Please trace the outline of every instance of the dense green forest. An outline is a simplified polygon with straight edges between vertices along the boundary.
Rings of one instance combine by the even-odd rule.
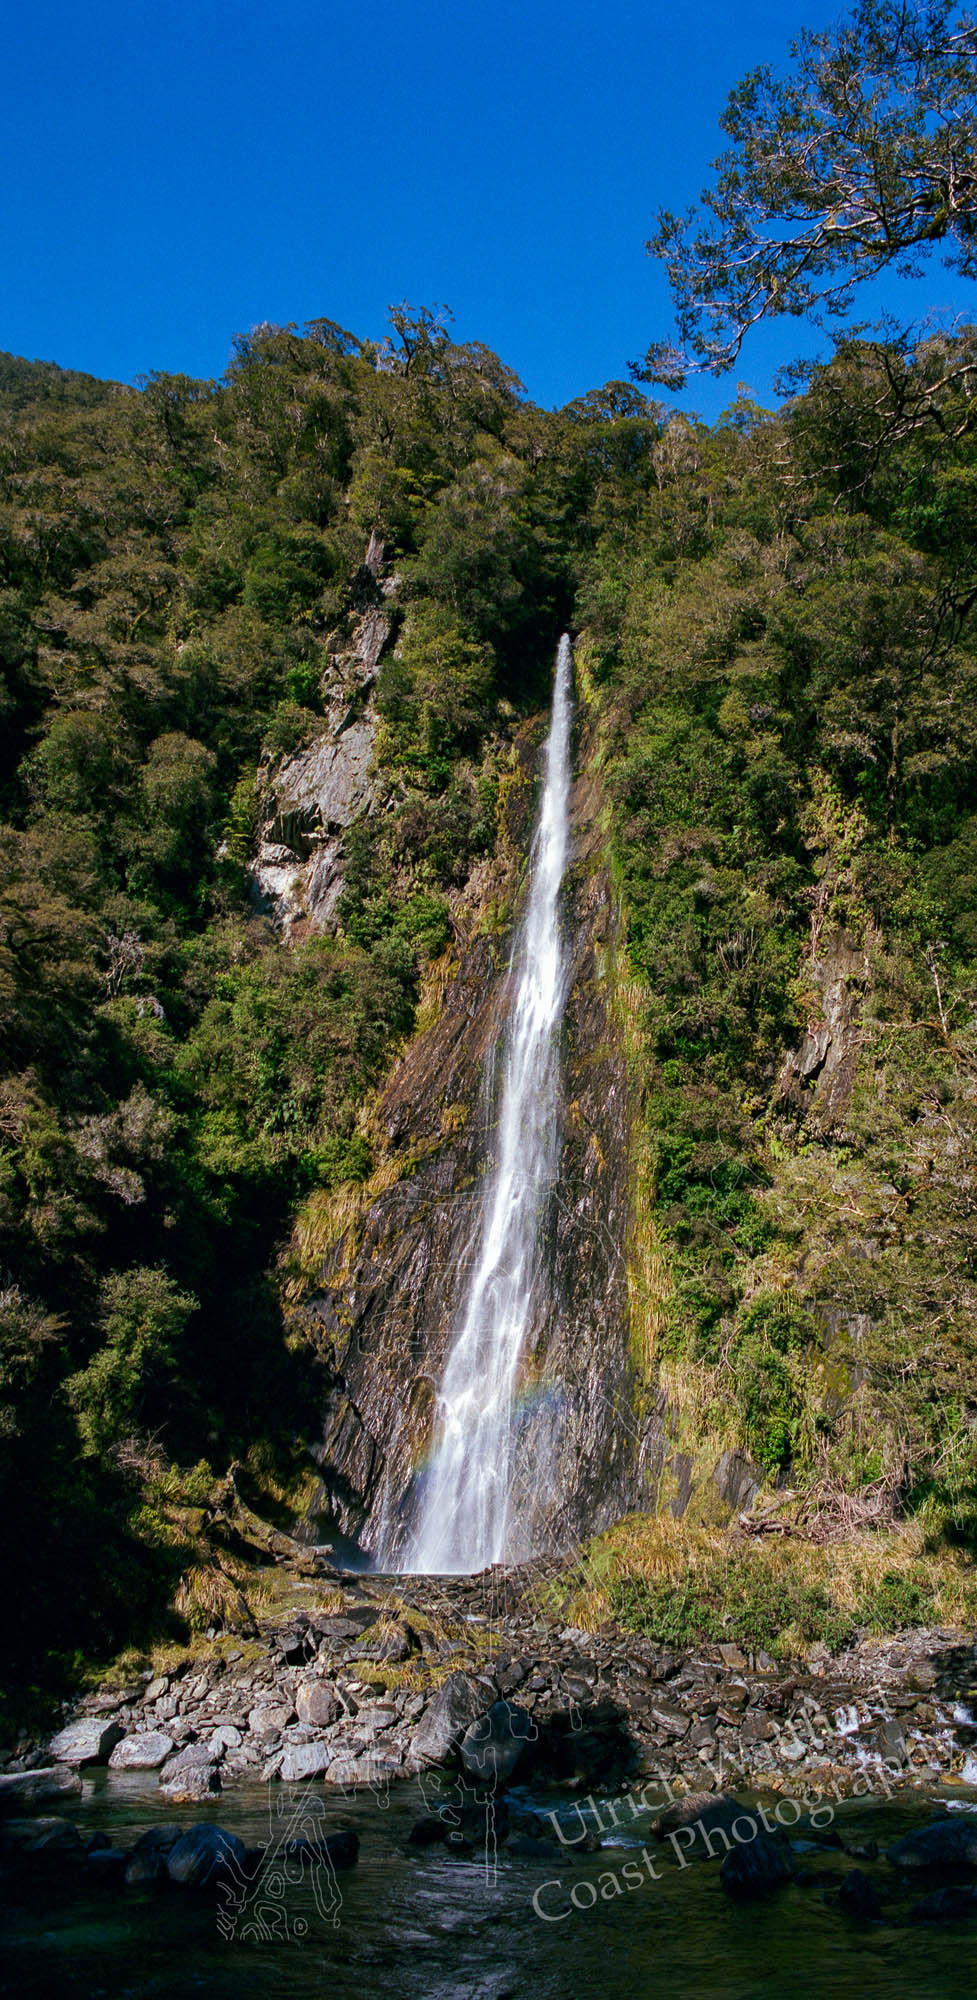
[[[2,767],[0,927],[0,1487],[5,1525],[3,1600],[17,1668],[117,1646],[187,1601],[193,1520],[243,1461],[256,1494],[286,1509],[316,1430],[316,1365],[284,1314],[283,1245],[307,1195],[367,1178],[373,1165],[365,1106],[412,1026],[425,967],[450,945],[452,897],[493,848],[515,729],[546,705],[556,638],[569,626],[595,730],[629,962],[630,1036],[642,1168],[637,1222],[659,1257],[653,1356],[688,1432],[738,1443],[771,1479],[887,1495],[939,1541],[974,1533],[975,1103],[977,964],[977,433],[971,413],[977,346],[969,331],[918,346],[852,338],[774,415],[741,396],[711,428],[619,382],[545,413],[487,348],[453,342],[446,315],[398,307],[383,340],[360,340],[328,320],[241,337],[220,384],[156,374],[135,389],[0,356]],[[345,884],[333,922],[287,941],[256,903],[248,872],[272,772],[322,731],[333,669],[379,590],[377,549],[394,626],[376,678],[378,787],[345,841]]]

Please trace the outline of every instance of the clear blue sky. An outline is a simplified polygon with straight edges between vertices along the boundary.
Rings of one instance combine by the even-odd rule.
[[[832,0],[702,0],[686,6],[628,0],[498,0],[482,7],[467,0],[293,0],[277,17],[266,1],[34,0],[7,15],[0,80],[0,127],[6,197],[0,222],[0,348],[127,380],[156,368],[214,377],[226,367],[232,333],[260,322],[332,317],[361,335],[380,335],[390,301],[451,305],[458,339],[482,339],[519,372],[536,401],[554,405],[616,376],[670,325],[666,282],[642,248],[659,205],[681,208],[697,195],[721,139],[716,122],[729,87],[756,61],[785,59],[791,34],[843,12]],[[741,376],[767,401],[775,364],[803,349],[804,329],[791,320],[755,338],[742,357]],[[732,379],[695,385],[683,398],[710,417],[732,398]],[[919,308],[961,306],[959,290],[935,262]]]

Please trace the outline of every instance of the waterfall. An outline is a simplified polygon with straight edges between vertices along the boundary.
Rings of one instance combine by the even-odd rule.
[[[529,1551],[517,1543],[521,1525],[513,1491],[517,1474],[532,1486],[534,1467],[516,1468],[515,1388],[521,1355],[545,1300],[540,1298],[542,1223],[548,1193],[554,1185],[558,1154],[559,1034],[566,979],[559,916],[559,897],[568,848],[572,650],[566,635],[558,648],[550,728],[545,751],[543,792],[530,854],[527,900],[508,969],[515,1000],[505,1032],[496,1161],[487,1178],[477,1223],[472,1270],[438,1394],[435,1438],[407,1568],[410,1572],[467,1573]]]

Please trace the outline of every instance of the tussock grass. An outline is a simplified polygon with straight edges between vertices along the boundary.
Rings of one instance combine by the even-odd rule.
[[[414,1035],[426,1033],[436,1023],[442,1011],[446,989],[457,968],[457,956],[450,946],[439,957],[431,961],[425,969],[421,984],[414,1020]]]
[[[193,1630],[201,1630],[210,1625],[219,1625],[234,1630],[251,1628],[253,1612],[241,1587],[241,1577],[234,1573],[239,1567],[222,1562],[217,1563],[194,1563],[184,1573],[174,1595],[173,1604],[175,1610]]]
[[[977,1614],[977,1583],[965,1554],[948,1548],[929,1548],[923,1523],[910,1521],[826,1547],[794,1536],[771,1536],[758,1541],[733,1531],[661,1516],[634,1515],[595,1539],[563,1581],[562,1611],[569,1621],[591,1631],[617,1621],[666,1643],[686,1645],[725,1639],[793,1657],[822,1642],[834,1651],[868,1636],[929,1624],[972,1627]]]

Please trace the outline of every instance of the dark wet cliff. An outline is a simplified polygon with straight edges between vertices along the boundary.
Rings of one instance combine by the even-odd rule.
[[[483,1180],[492,1160],[499,1042],[511,996],[506,972],[530,835],[541,726],[529,725],[518,738],[490,886],[507,900],[509,923],[488,930],[484,889],[458,914],[460,941],[426,1010],[431,1017],[409,1043],[376,1107],[373,1130],[382,1147],[381,1164],[361,1198],[327,1197],[307,1215],[301,1246],[305,1274],[296,1287],[295,1310],[327,1365],[330,1387],[323,1434],[321,1511],[313,1532],[354,1536],[366,1550],[396,1555],[403,1546],[433,1426],[435,1389],[443,1369],[473,1247]],[[602,799],[586,713],[577,730],[571,857],[564,885],[564,913],[570,970],[561,1046],[563,1119],[558,1173],[541,1224],[545,1303],[523,1362],[518,1418],[521,1430],[515,1506],[537,1547],[567,1547],[637,1503],[656,1464],[656,1432],[637,1416],[642,1403],[632,1349],[626,1256],[629,1227],[629,1113],[624,1054],[612,1009],[617,921],[601,825]]]

